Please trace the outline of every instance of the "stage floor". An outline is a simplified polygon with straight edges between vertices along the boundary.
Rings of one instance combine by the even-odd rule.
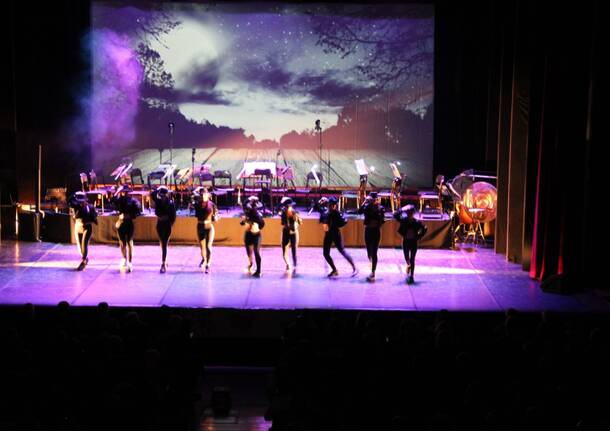
[[[299,268],[295,275],[286,273],[279,246],[262,249],[262,278],[256,279],[245,274],[246,259],[243,247],[214,247],[213,264],[211,274],[204,274],[197,266],[200,260],[199,249],[194,246],[175,246],[170,248],[167,274],[159,274],[160,247],[152,245],[136,245],[133,273],[120,272],[118,268],[120,257],[118,246],[94,245],[90,250],[90,265],[82,273],[74,270],[79,261],[76,246],[64,244],[3,241],[0,245],[0,304],[24,304],[54,305],[63,299],[73,305],[92,306],[104,301],[114,306],[169,306],[197,308],[272,309],[297,309],[304,308],[327,309],[432,310],[440,309],[494,311],[512,308],[525,311],[546,310],[569,311],[610,311],[608,303],[593,293],[583,293],[566,296],[546,293],[518,265],[510,263],[489,249],[436,250],[424,249],[418,252],[414,285],[405,284],[403,256],[401,249],[381,248],[376,283],[369,283],[365,280],[369,267],[365,249],[348,248],[361,272],[352,279],[346,262],[336,251],[332,252],[341,274],[340,278],[329,280],[325,276],[328,271],[320,248],[306,247],[299,249]]]

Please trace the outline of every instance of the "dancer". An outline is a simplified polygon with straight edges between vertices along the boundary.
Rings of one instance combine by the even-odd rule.
[[[97,213],[94,207],[88,203],[87,197],[84,192],[77,192],[71,196],[68,203],[73,210],[73,215],[75,219],[75,238],[81,257],[81,261],[77,269],[78,271],[82,271],[88,263],[88,247],[90,239],[92,235],[92,224],[97,224]]]
[[[364,235],[368,258],[371,263],[371,272],[366,281],[371,282],[375,280],[375,273],[378,261],[378,250],[381,238],[381,227],[385,221],[385,211],[384,207],[380,205],[380,201],[377,192],[371,192],[364,201],[358,210],[358,214],[364,214],[364,224],[365,228]]]
[[[302,221],[298,213],[294,208],[294,201],[289,197],[283,197],[280,203],[280,213],[282,228],[281,244],[282,246],[283,258],[286,265],[286,272],[291,269],[288,259],[288,246],[290,246],[292,253],[292,270],[296,272],[297,262],[297,250],[299,239],[299,228]]]
[[[403,238],[402,246],[405,260],[407,264],[407,283],[410,284],[414,283],[414,277],[415,257],[417,252],[418,242],[424,236],[427,231],[427,227],[420,221],[414,218],[415,211],[415,207],[409,204],[396,211],[393,216],[400,224],[398,232]]]
[[[209,273],[211,262],[212,247],[215,235],[214,223],[219,219],[217,207],[210,199],[210,194],[206,188],[200,186],[194,190],[193,201],[193,205],[197,219],[197,234],[200,246],[202,260],[198,266],[205,267],[205,274]]]
[[[260,250],[262,238],[261,231],[264,228],[265,222],[259,209],[261,206],[259,200],[256,196],[250,196],[244,206],[244,212],[241,218],[240,224],[245,226],[244,242],[246,249],[249,264],[247,268],[249,274],[251,272],[251,268],[253,264],[252,259],[252,254],[254,253],[256,264],[256,271],[251,275],[254,277],[260,277],[261,273],[261,261]]]
[[[160,269],[160,273],[166,273],[166,262],[169,240],[171,235],[172,227],[176,219],[176,206],[174,200],[171,198],[169,189],[165,186],[160,186],[150,194],[155,206],[155,214],[157,217],[157,221],[156,228],[159,240],[162,250],[162,264]]]
[[[339,275],[330,253],[331,248],[333,243],[342,256],[349,262],[352,268],[352,277],[356,275],[358,271],[351,257],[344,248],[340,229],[347,224],[347,221],[342,213],[338,209],[338,199],[334,196],[329,199],[324,197],[319,200],[320,213],[320,222],[323,226],[325,232],[323,244],[323,253],[324,257],[331,268],[331,271],[327,277],[335,277]]]
[[[133,240],[134,234],[134,219],[141,214],[141,210],[139,202],[135,199],[128,195],[131,190],[128,185],[122,185],[117,190],[112,200],[116,209],[119,213],[119,217],[115,225],[117,229],[118,236],[122,257],[120,268],[127,267],[127,272],[132,272],[133,269],[132,262],[134,246]]]

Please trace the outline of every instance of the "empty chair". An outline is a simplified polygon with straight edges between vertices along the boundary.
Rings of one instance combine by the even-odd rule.
[[[214,179],[214,185],[216,188],[219,184],[218,185],[219,180],[221,181],[225,180],[228,181],[228,188],[232,189],[232,176],[229,170],[216,170],[213,175]],[[226,186],[226,184],[223,185]]]
[[[199,182],[201,186],[207,187],[212,190],[214,186],[214,175],[210,172],[211,165],[202,163],[199,171],[197,177],[199,178]]]
[[[308,188],[309,186],[310,181],[313,181],[314,185],[314,187],[321,187],[321,186],[323,182],[323,174],[320,172],[316,172],[315,176],[314,173],[310,171],[306,176],[306,180],[305,187]],[[319,183],[320,184],[317,183],[316,176],[318,177]]]
[[[137,168],[135,168],[130,171],[130,174],[131,182],[133,186],[143,186],[144,184],[143,177],[141,169]]]

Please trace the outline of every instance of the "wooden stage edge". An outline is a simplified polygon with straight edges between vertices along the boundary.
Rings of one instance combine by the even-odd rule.
[[[239,224],[240,219],[236,217],[227,217],[219,220],[215,225],[216,232],[214,244],[228,246],[243,246],[244,227]],[[448,248],[450,244],[450,236],[451,224],[450,220],[422,220],[428,227],[427,235],[420,242],[421,248]],[[196,226],[197,222],[195,217],[178,216],[173,227],[171,239],[171,244],[197,244]],[[304,219],[300,229],[299,246],[322,247],[324,233],[317,219]],[[117,216],[108,215],[98,217],[98,226],[94,225],[93,243],[118,243],[115,226]],[[156,230],[156,217],[150,216],[145,216],[135,219],[135,241],[146,243],[158,241]],[[359,247],[364,246],[364,228],[362,219],[349,219],[347,225],[342,229],[344,244],[348,247]],[[279,217],[265,218],[265,227],[262,232],[262,246],[276,246],[280,244],[281,232],[281,223]],[[393,220],[387,220],[382,227],[381,247],[400,247],[403,238],[397,233],[398,223]],[[74,243],[74,220],[65,218],[62,224],[70,223],[70,241]]]

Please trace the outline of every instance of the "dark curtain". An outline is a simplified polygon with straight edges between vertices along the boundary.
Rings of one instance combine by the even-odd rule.
[[[573,8],[539,9],[538,13],[544,24],[541,36],[542,73],[533,74],[539,82],[535,83],[542,88],[537,106],[540,112],[537,139],[531,143],[537,147],[538,159],[535,168],[535,179],[530,184],[535,188],[534,227],[532,235],[532,256],[529,272],[532,277],[543,280],[556,275],[561,276],[567,288],[577,288],[594,268],[590,259],[587,240],[591,226],[590,219],[590,180],[591,172],[590,153],[593,140],[591,117],[594,91],[596,44],[598,38],[596,2],[584,2]]]
[[[599,83],[601,54],[607,52],[600,28],[600,1],[586,0],[565,5],[523,0],[487,1],[468,3],[438,1],[436,5],[435,173],[455,173],[465,167],[497,169],[498,202],[495,235],[495,251],[520,264],[533,277],[544,283],[561,278],[562,286],[570,290],[598,279],[595,270],[603,268],[604,255],[596,251],[604,244],[606,232],[593,231],[591,219],[597,215],[603,220],[603,213],[594,209],[603,207],[606,183],[600,146],[594,142],[600,129],[595,127],[600,110]],[[594,161],[601,162],[603,168],[591,169]]]

